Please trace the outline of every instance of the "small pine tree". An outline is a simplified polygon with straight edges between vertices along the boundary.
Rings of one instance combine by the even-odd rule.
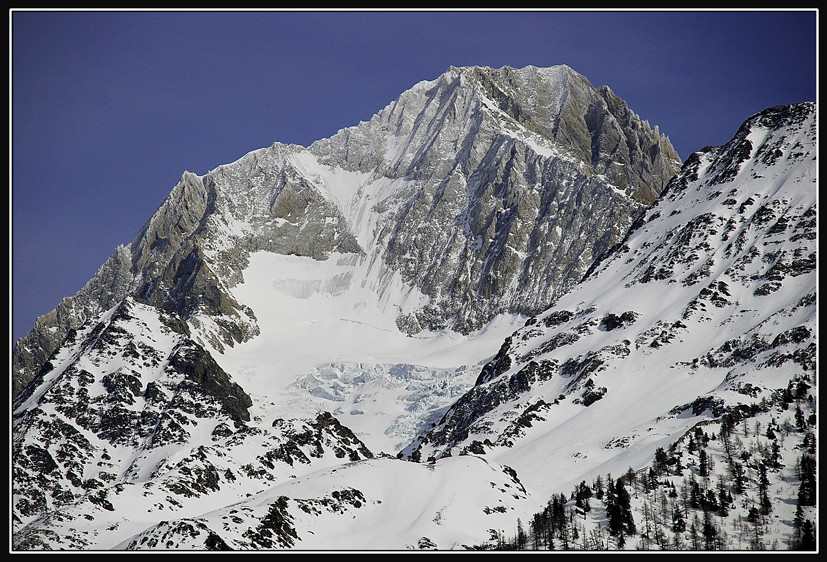
[[[712,489],[708,489],[705,497],[704,506],[705,510],[708,510],[714,512],[718,512],[719,506],[715,493]]]
[[[718,507],[719,513],[722,517],[726,517],[729,512],[729,507],[733,501],[728,491],[722,475],[719,475],[718,486]]]
[[[780,469],[784,467],[781,461],[781,450],[779,445],[778,440],[774,440],[771,445],[770,462],[770,466],[775,469]]]
[[[797,504],[795,514],[793,520],[793,531],[789,546],[789,550],[801,550],[803,525],[803,517],[802,508],[800,504]]]
[[[713,517],[708,510],[703,510],[703,525],[702,530],[704,550],[715,550],[717,547],[718,530],[714,522]]]
[[[730,473],[733,480],[733,489],[737,496],[738,495],[743,494],[745,490],[745,473],[743,465],[739,462],[733,461],[730,466]]]
[[[771,502],[769,498],[768,491],[769,483],[767,469],[766,465],[763,463],[758,463],[759,479],[759,486],[758,490],[759,494],[759,499],[760,513],[763,515],[767,515],[771,512],[772,508]]]
[[[616,537],[619,545],[625,544],[624,536],[625,534],[625,527],[623,521],[623,496],[628,497],[621,479],[613,482],[610,477],[607,481],[605,500],[605,507],[608,520],[608,528],[610,535]]]
[[[604,492],[603,487],[603,481],[601,476],[597,475],[593,484],[594,490],[594,495],[596,499],[602,501]]]
[[[662,447],[656,448],[654,459],[653,468],[656,474],[660,475],[664,474],[668,472],[669,460],[668,455]]]
[[[806,519],[803,524],[801,541],[800,550],[811,551],[816,550],[816,538],[812,520]]]
[[[521,520],[518,517],[517,522],[517,527],[514,546],[515,550],[525,550],[527,542],[527,535],[524,530]]]
[[[816,506],[816,461],[815,457],[807,453],[802,455],[799,464],[799,471],[801,480],[798,493],[798,504],[804,506]]]
[[[709,466],[707,453],[703,448],[699,452],[699,474],[705,478],[709,476]]]
[[[674,509],[672,519],[672,531],[677,534],[686,531],[686,522],[683,515],[682,510],[678,509]]]
[[[690,525],[689,530],[691,545],[692,550],[701,550],[701,544],[700,539],[698,534],[698,530],[699,522],[696,514],[693,519]]]
[[[799,404],[798,406],[797,404],[794,416],[796,428],[800,431],[806,431],[806,421],[804,417],[804,414]]]
[[[750,538],[750,548],[754,550],[763,550],[764,546],[761,540],[763,534],[763,530],[761,522],[762,517],[759,510],[756,506],[752,506],[748,512],[747,519],[753,525],[752,534]]]
[[[636,535],[636,528],[631,507],[631,498],[623,483],[623,481],[619,479],[615,487],[615,492],[619,508],[620,522],[625,533],[629,535]]]
[[[700,509],[703,499],[702,495],[702,491],[699,484],[695,478],[694,479],[694,474],[691,474],[688,484],[689,488],[689,505],[694,509]]]

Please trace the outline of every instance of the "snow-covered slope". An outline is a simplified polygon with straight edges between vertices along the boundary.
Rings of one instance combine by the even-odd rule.
[[[501,543],[501,532],[529,519],[554,494],[603,473],[647,466],[657,448],[672,444],[697,424],[740,403],[753,403],[813,371],[815,348],[815,214],[814,105],[774,109],[748,121],[730,144],[695,154],[650,209],[678,162],[666,139],[643,123],[607,88],[596,89],[569,68],[453,69],[435,81],[419,83],[372,119],[306,148],[273,144],[200,177],[187,173],[130,245],[121,247],[81,292],[65,301],[15,347],[12,461],[14,548],[372,549],[479,547]]]
[[[545,500],[556,493],[568,493],[582,482],[647,467],[658,448],[668,448],[694,427],[733,412],[749,411],[751,406],[772,404],[783,390],[800,379],[814,385],[817,341],[816,288],[816,214],[817,174],[814,103],[770,109],[747,120],[729,144],[695,153],[667,187],[660,200],[639,220],[622,244],[552,308],[532,319],[507,339],[497,355],[482,371],[473,389],[457,401],[435,427],[416,440],[404,453],[413,459],[440,458],[468,451],[514,467],[528,490]]]
[[[624,234],[635,214],[655,197],[681,164],[668,139],[649,127],[606,87],[597,88],[566,66],[547,68],[453,68],[435,80],[418,83],[369,120],[305,147],[275,143],[200,176],[187,172],[130,244],[119,247],[83,289],[36,322],[34,330],[14,346],[13,391],[15,395],[30,381],[69,331],[95,319],[128,295],[180,315],[193,329],[193,338],[218,352],[259,335],[256,310],[239,304],[234,288],[250,280],[250,256],[258,252],[302,256],[321,261],[344,256],[352,259],[348,286],[365,292],[397,330],[410,334],[446,328],[465,334],[480,330],[498,315],[538,313],[583,275],[595,257]]]
[[[234,289],[241,303],[256,311],[261,336],[214,357],[254,399],[255,407],[278,412],[287,417],[300,417],[324,410],[331,411],[375,451],[394,455],[432,421],[433,412],[447,407],[472,384],[482,366],[500,342],[525,319],[503,315],[483,330],[465,336],[448,330],[406,336],[394,327],[394,306],[377,300],[377,291],[367,285],[348,286],[360,277],[358,255],[337,255],[323,261],[297,256],[284,256],[262,252],[251,255],[245,282]],[[399,287],[386,289],[387,293],[398,295],[405,287],[398,281]]]
[[[62,513],[61,519],[49,521],[49,528],[63,539],[62,544],[77,548],[118,549],[253,550],[303,549],[322,550],[386,550],[472,547],[490,534],[486,529],[512,525],[511,506],[525,498],[525,492],[511,472],[477,457],[465,457],[434,465],[415,464],[388,458],[361,460],[278,481],[261,490],[238,488],[232,500],[200,502],[185,508],[168,507],[166,512],[158,512],[160,496],[133,486],[112,499],[113,514],[98,506],[75,507]],[[34,540],[36,535],[25,530],[21,534],[25,540]],[[486,484],[484,489],[477,488],[480,481]]]

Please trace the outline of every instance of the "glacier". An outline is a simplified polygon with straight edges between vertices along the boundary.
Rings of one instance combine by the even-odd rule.
[[[452,68],[437,80],[420,82],[369,120],[305,147],[275,143],[201,176],[187,172],[131,244],[119,248],[89,283],[45,318],[14,349],[15,548],[148,549],[455,549],[485,546],[543,507],[551,496],[605,473],[645,470],[658,449],[679,442],[699,424],[714,422],[713,411],[758,402],[789,383],[793,365],[807,376],[816,334],[814,224],[817,175],[812,104],[754,116],[725,147],[708,147],[681,164],[666,138],[637,117],[607,87],[595,88],[569,68]]]

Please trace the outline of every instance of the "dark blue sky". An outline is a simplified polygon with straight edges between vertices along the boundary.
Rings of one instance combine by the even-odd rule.
[[[450,66],[483,65],[489,67],[567,64],[597,86],[606,84],[638,114],[669,136],[682,158],[707,145],[724,144],[747,117],[767,107],[816,99],[817,12],[272,12],[21,12],[11,12],[11,82],[12,243],[10,247],[12,341],[29,331],[38,315],[45,314],[89,280],[118,244],[129,243],[186,169],[199,175],[276,141],[306,145],[366,120],[419,81],[435,79]]]

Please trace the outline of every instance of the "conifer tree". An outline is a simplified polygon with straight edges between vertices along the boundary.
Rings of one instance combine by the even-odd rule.
[[[604,492],[603,487],[603,482],[602,477],[598,474],[595,480],[593,485],[594,489],[594,495],[596,499],[602,501]]]
[[[763,533],[761,521],[762,518],[759,510],[756,506],[752,506],[748,512],[747,519],[753,525],[752,534],[750,538],[750,548],[754,550],[763,550],[764,546],[761,540]]]
[[[700,539],[698,533],[699,521],[696,513],[693,518],[693,520],[690,525],[689,531],[691,543],[692,550],[701,550],[701,544]]]
[[[732,503],[732,499],[728,491],[724,480],[723,475],[719,475],[718,486],[718,509],[719,513],[722,517],[726,517],[729,512],[729,507]]]
[[[618,507],[617,512],[619,519],[619,524],[622,528],[623,532],[628,535],[632,535],[636,534],[636,528],[631,507],[631,497],[625,487],[622,479],[618,479],[615,485],[615,490],[616,502]]]
[[[608,530],[611,535],[617,537],[622,535],[623,530],[621,520],[620,510],[615,491],[615,484],[609,475],[607,479],[605,498],[605,508],[608,521]]]
[[[806,431],[806,423],[803,412],[799,404],[798,406],[797,404],[794,416],[796,428],[800,431]]]
[[[517,527],[514,546],[515,550],[525,550],[527,542],[527,536],[524,530],[521,520],[518,517],[517,522]]]
[[[815,457],[807,453],[802,455],[799,464],[799,471],[801,480],[798,493],[798,503],[802,506],[816,506],[816,461]]]
[[[694,509],[699,509],[701,506],[703,498],[702,497],[702,492],[699,484],[695,478],[694,474],[690,474],[690,477],[688,482],[689,500],[689,505]]]
[[[777,469],[783,468],[783,465],[781,461],[781,451],[780,446],[777,439],[773,441],[771,446],[770,461],[770,467]]]
[[[719,505],[715,494],[712,489],[708,489],[706,495],[703,505],[704,510],[707,511],[717,512],[719,509]]]
[[[771,512],[772,508],[771,502],[769,498],[768,491],[769,483],[767,469],[766,465],[763,462],[758,464],[759,480],[758,488],[759,498],[759,510],[762,515],[767,515]]]
[[[733,485],[736,495],[744,494],[745,488],[745,474],[743,465],[740,462],[734,461],[730,466],[730,471],[733,481]]]
[[[792,550],[801,550],[803,526],[803,514],[801,504],[797,503],[796,509],[793,521],[793,533],[790,540],[789,549]]]
[[[672,524],[672,531],[677,534],[686,531],[686,523],[681,509],[677,508],[673,509]]]
[[[703,510],[703,525],[702,530],[704,550],[715,550],[717,547],[717,542],[718,530],[714,523],[712,515],[708,510]]]
[[[699,452],[699,474],[705,478],[709,476],[709,466],[707,453],[703,448]]]
[[[808,519],[804,521],[801,541],[800,550],[811,551],[816,550],[816,539],[813,524],[811,520]]]
[[[665,474],[668,470],[669,460],[668,455],[662,447],[656,448],[654,459],[653,468],[656,474],[659,475]]]

